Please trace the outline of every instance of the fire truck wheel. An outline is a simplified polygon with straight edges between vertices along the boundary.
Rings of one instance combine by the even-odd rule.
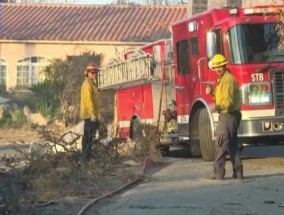
[[[190,155],[193,157],[200,157],[201,155],[200,145],[200,141],[198,129],[199,125],[199,114],[200,110],[197,110],[197,112],[193,114],[193,116],[190,127],[191,127],[190,132],[190,140],[191,138],[190,145]]]
[[[205,161],[213,161],[215,156],[214,154],[215,154],[214,142],[213,142],[211,126],[208,112],[206,112],[208,111],[204,108],[200,110],[199,119],[199,132],[200,146],[202,157]]]
[[[157,149],[160,150],[162,156],[168,157],[170,153],[169,146],[158,146]]]

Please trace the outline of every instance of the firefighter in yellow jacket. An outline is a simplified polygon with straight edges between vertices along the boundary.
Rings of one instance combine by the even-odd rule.
[[[225,173],[225,165],[227,152],[229,154],[230,158],[233,168],[233,178],[243,179],[243,167],[238,147],[238,140],[237,131],[240,124],[241,118],[241,97],[237,82],[235,78],[226,66],[228,62],[224,56],[220,54],[215,54],[210,62],[210,66],[213,71],[215,71],[218,76],[217,85],[215,89],[213,94],[215,101],[215,109],[219,114],[219,118],[218,123],[216,129],[216,133],[215,142],[216,152],[215,159],[213,165],[213,174],[211,178],[220,180],[224,179]]]
[[[87,67],[85,72],[84,70],[85,79],[81,87],[81,95],[80,112],[80,116],[84,121],[84,130],[82,140],[82,152],[85,157],[89,157],[91,150],[91,143],[97,132],[99,125],[100,118],[99,107],[99,98],[97,86],[97,77],[99,70],[95,63],[90,63]]]

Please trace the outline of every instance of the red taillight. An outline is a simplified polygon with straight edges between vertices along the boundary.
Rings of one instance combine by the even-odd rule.
[[[260,91],[270,91],[270,86],[268,85],[263,85],[259,86],[261,87]]]
[[[270,85],[266,84],[253,84],[251,85],[250,86],[250,92],[261,92],[270,91]]]

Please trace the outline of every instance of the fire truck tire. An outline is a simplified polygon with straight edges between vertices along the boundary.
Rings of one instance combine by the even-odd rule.
[[[160,150],[161,155],[167,157],[170,155],[170,151],[169,146],[158,146],[157,149]]]
[[[200,145],[200,141],[198,129],[199,125],[198,126],[199,120],[199,114],[200,110],[197,110],[197,112],[193,114],[192,122],[191,123],[190,128],[191,126],[190,133],[190,140],[191,138],[190,145],[190,155],[193,157],[200,157],[201,155]]]
[[[199,119],[199,131],[200,147],[203,160],[208,161],[213,161],[215,156],[215,151],[214,142],[213,142],[211,126],[208,111],[204,108],[200,110]]]

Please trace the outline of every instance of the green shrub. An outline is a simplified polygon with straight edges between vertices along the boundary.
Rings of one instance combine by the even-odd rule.
[[[57,90],[56,83],[47,80],[43,81],[31,86],[30,89],[33,93],[34,97],[33,100],[36,101],[35,104],[35,110],[36,112],[40,112],[43,116],[48,117],[46,116],[53,118],[60,107],[60,101]]]
[[[17,86],[8,96],[20,107],[28,106],[32,112],[39,112],[45,117],[62,121],[67,126],[77,123],[79,119],[80,97],[80,89],[84,79],[83,71],[89,63],[94,62],[99,66],[100,66],[104,56],[101,54],[97,54],[94,52],[85,52],[78,56],[69,56],[66,60],[56,59],[51,60],[49,65],[42,71],[44,80],[29,87],[25,86],[26,87]],[[8,126],[17,127],[25,123],[25,118],[20,116],[24,114],[19,110],[15,110],[11,115],[11,117],[0,121],[0,126]],[[2,92],[0,86],[0,96]]]
[[[10,128],[12,123],[11,121],[11,117],[2,117],[4,118],[0,119],[0,128]]]
[[[49,90],[53,97],[48,99],[49,98],[44,98],[44,101],[48,101],[49,103],[43,105],[42,109],[46,111],[52,110],[53,117],[60,117],[56,118],[64,122],[65,125],[68,126],[77,123],[79,118],[80,92],[81,84],[83,83],[84,77],[83,72],[88,64],[91,62],[96,62],[99,66],[101,63],[103,58],[103,54],[97,54],[93,52],[82,53],[80,56],[70,56],[67,60],[57,59],[53,59],[50,64],[43,72],[46,79],[43,84],[52,84],[46,89]],[[38,89],[32,89],[33,92],[39,94]],[[44,93],[40,96],[43,98]],[[57,106],[57,102],[60,104]],[[53,107],[50,110],[49,107]]]
[[[26,117],[25,117],[23,112],[22,109],[18,108],[15,109],[10,111],[10,116],[11,124],[10,126],[14,128],[18,128],[24,126],[22,125],[26,124]]]
[[[32,112],[36,110],[37,103],[37,99],[36,101],[34,94],[32,92],[25,90],[27,91],[19,91],[15,92],[11,95],[12,99],[18,106],[23,108],[24,106],[28,106]]]

